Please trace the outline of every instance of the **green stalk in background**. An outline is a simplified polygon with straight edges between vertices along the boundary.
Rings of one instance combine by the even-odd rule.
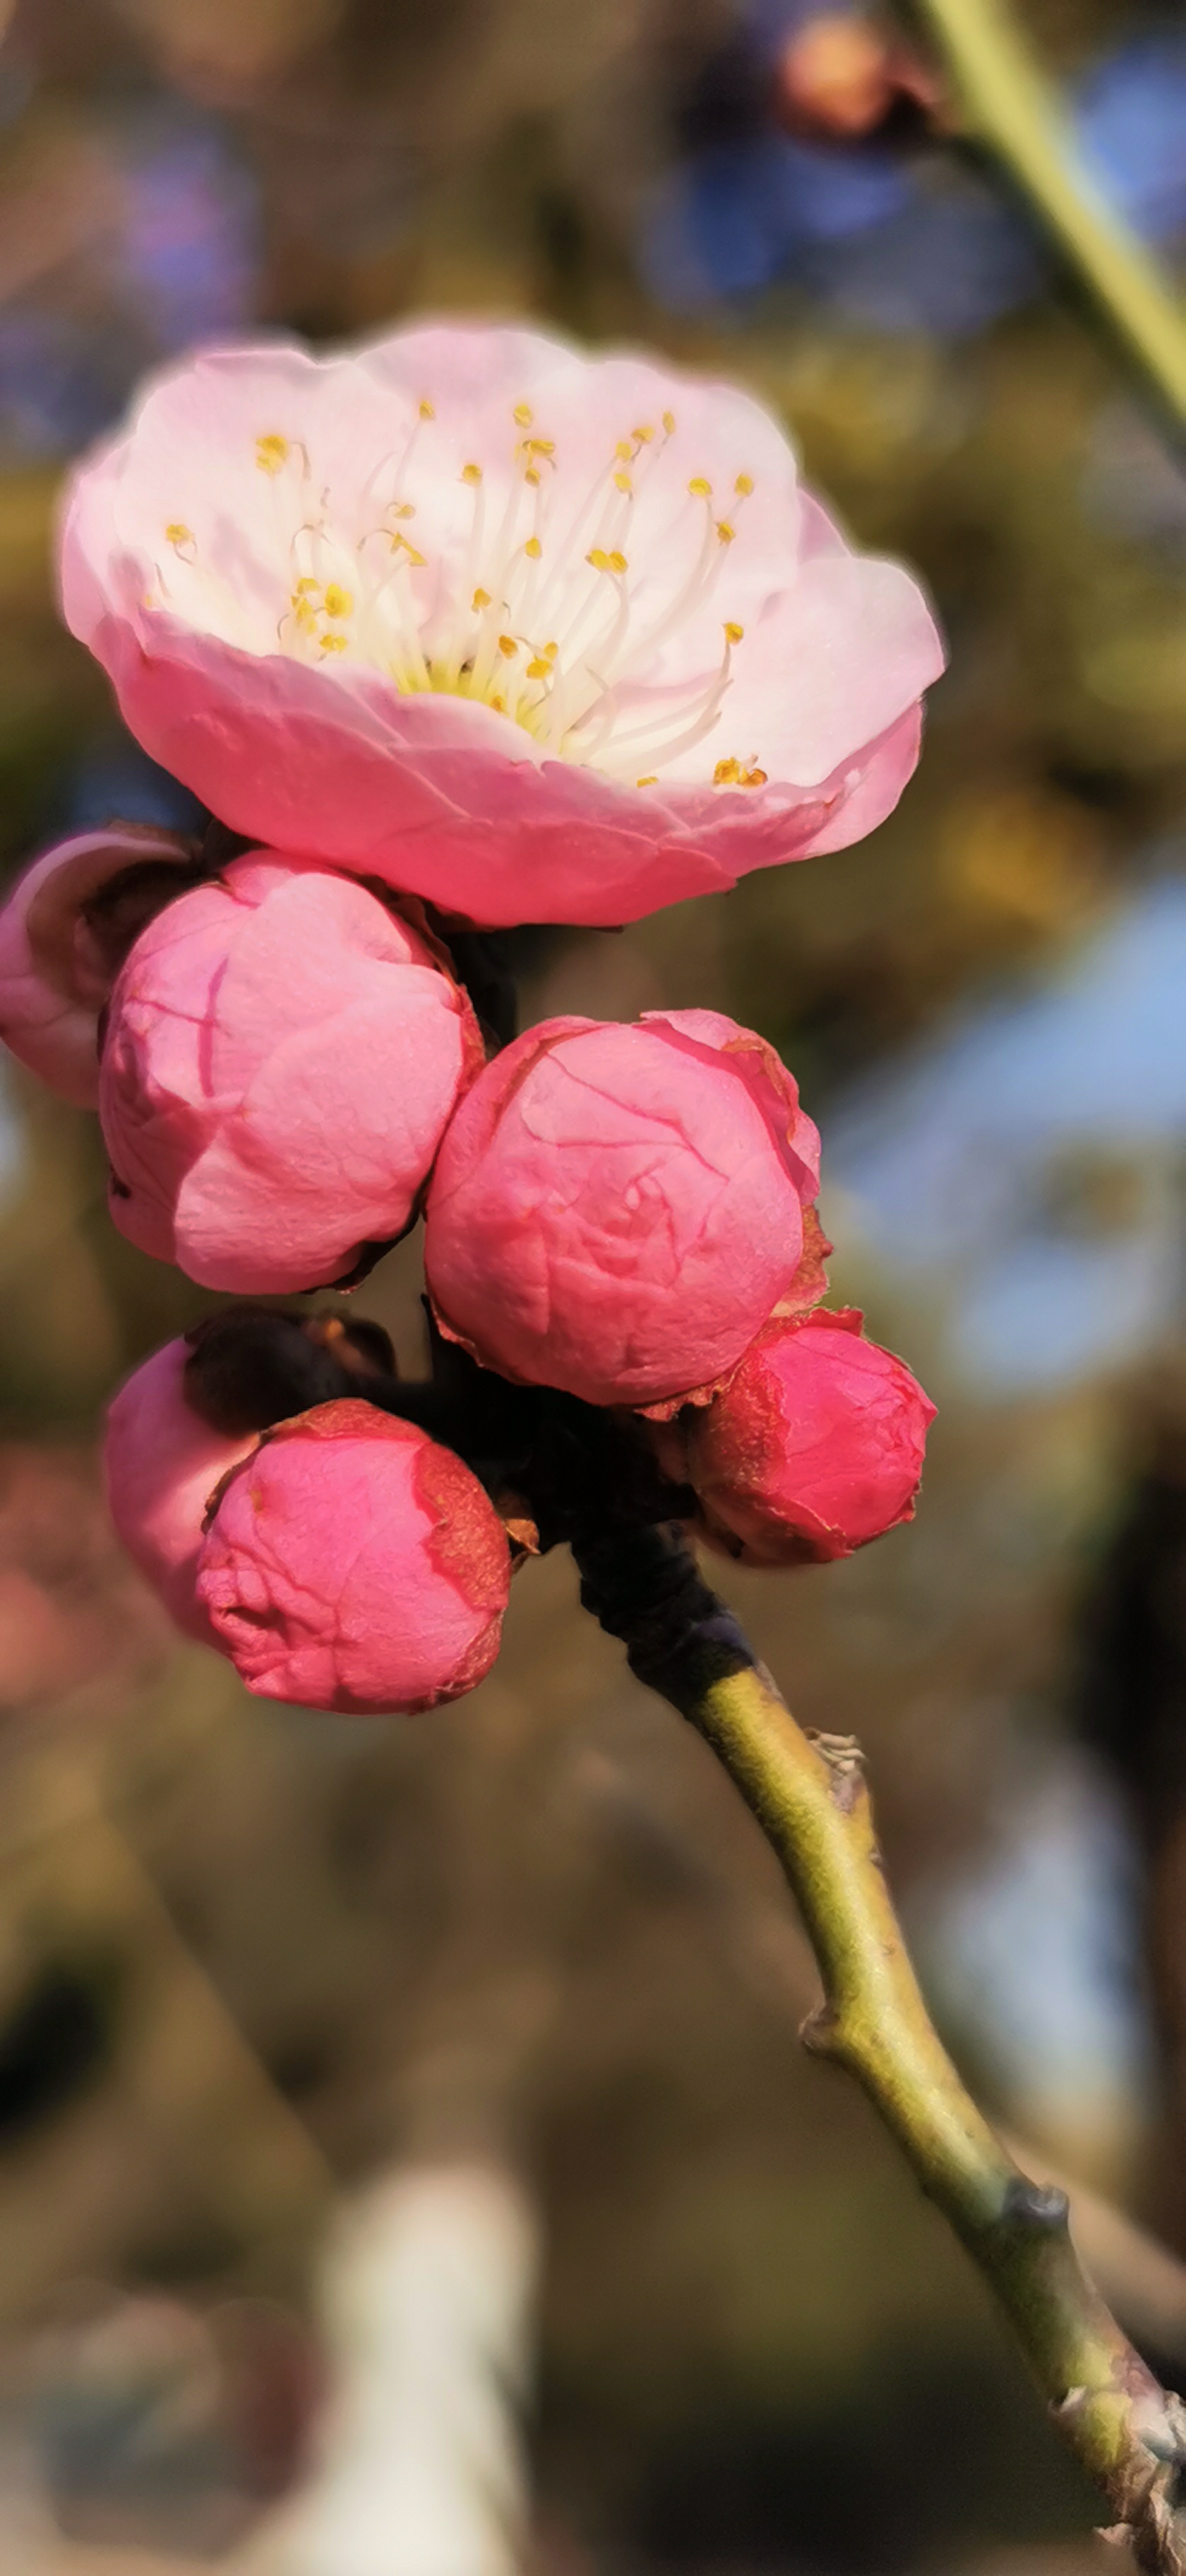
[[[1046,79],[1007,0],[906,0],[907,15],[930,39],[948,73],[965,117],[967,135],[1000,163],[1177,430],[1186,434],[1186,311],[1156,261],[1096,186],[1082,162],[1071,124],[1052,85]]]

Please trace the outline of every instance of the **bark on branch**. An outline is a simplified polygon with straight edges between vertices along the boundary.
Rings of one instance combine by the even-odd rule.
[[[638,1528],[574,1541],[585,1606],[626,1645],[631,1668],[696,1726],[723,1763],[774,1849],[801,1909],[823,1979],[824,2002],[801,2032],[807,2048],[844,2066],[865,2089],[917,2176],[973,2256],[1013,2326],[1026,2360],[1066,2441],[1108,2498],[1116,2537],[1130,2542],[1140,2565],[1163,2576],[1186,2572],[1186,2407],[1162,2388],[1122,2331],[1081,2266],[1070,2236],[1066,2194],[1024,2176],[968,2096],[930,2021],[886,1885],[859,1748],[851,1739],[808,1735],[798,1726],[732,1615],[705,1584],[678,1535]]]

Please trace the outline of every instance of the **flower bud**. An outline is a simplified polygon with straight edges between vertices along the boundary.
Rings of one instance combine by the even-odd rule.
[[[733,1367],[797,1271],[804,1243],[803,1211],[818,1189],[818,1136],[799,1106],[795,1083],[766,1042],[717,1012],[651,1013],[634,1026],[561,1018],[532,1029],[487,1066],[460,1108],[445,1138],[428,1197],[425,1255],[427,1280],[443,1328],[485,1364],[515,1379],[558,1387],[595,1404],[642,1406],[692,1392]]]
[[[253,1430],[233,1435],[212,1428],[191,1405],[185,1391],[186,1368],[192,1354],[186,1341],[178,1338],[160,1350],[133,1373],[114,1397],[108,1412],[104,1459],[111,1516],[121,1541],[182,1629],[209,1644],[215,1641],[206,1612],[195,1599],[194,1582],[207,1501],[227,1472],[253,1450],[258,1434]]]
[[[695,1488],[710,1529],[733,1554],[755,1564],[772,1565],[842,1558],[912,1516],[934,1406],[901,1359],[862,1335],[859,1311],[817,1312],[801,1320],[773,1318],[758,1336],[731,1380],[706,1408],[690,1411],[673,1427],[684,1439],[684,1471]]]
[[[787,40],[778,68],[775,104],[790,131],[800,135],[849,145],[882,132],[891,119],[908,124],[925,119],[927,124],[945,131],[952,121],[940,81],[916,52],[872,17],[843,8],[826,7],[799,25]]]
[[[111,1206],[115,1222],[133,1242],[210,1286],[248,1293],[295,1291],[343,1277],[366,1245],[399,1235],[413,1213],[447,1120],[482,1051],[469,1003],[418,935],[362,885],[308,861],[259,850],[230,862],[220,879],[187,892],[137,940],[114,989],[101,1069],[100,1112],[113,1170]]]
[[[96,1107],[99,1087],[98,1021],[122,959],[143,923],[181,891],[196,870],[192,852],[178,835],[130,824],[79,834],[43,854],[19,878],[0,911],[0,1035],[15,1056],[53,1089],[79,1107]]]
[[[252,1692],[286,1702],[348,1713],[413,1712],[458,1697],[481,1681],[497,1655],[510,1581],[510,1554],[503,1526],[478,1481],[460,1459],[415,1426],[348,1397],[282,1423],[228,1479],[214,1512],[198,1563],[197,1593],[221,1644]]]

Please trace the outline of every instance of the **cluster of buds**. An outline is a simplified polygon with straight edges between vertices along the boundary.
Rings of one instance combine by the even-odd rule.
[[[251,1690],[290,1702],[349,1711],[424,1709],[472,1688],[497,1654],[514,1563],[605,1518],[689,1522],[715,1543],[765,1565],[844,1555],[911,1512],[931,1407],[903,1364],[862,1337],[858,1315],[825,1313],[818,1138],[788,1071],[764,1039],[712,1010],[652,1012],[630,1025],[557,1018],[500,1045],[470,999],[476,924],[515,919],[561,834],[553,918],[595,921],[853,836],[888,808],[913,760],[934,629],[906,575],[855,556],[794,486],[793,460],[757,407],[708,387],[674,389],[702,444],[764,462],[772,491],[754,519],[762,545],[737,575],[771,632],[816,648],[789,714],[757,671],[751,701],[797,770],[726,758],[690,775],[691,747],[715,727],[744,627],[730,618],[719,672],[699,672],[707,603],[737,532],[711,509],[689,573],[670,469],[678,432],[668,382],[633,360],[588,365],[593,407],[653,400],[576,514],[546,539],[558,441],[530,431],[539,407],[587,447],[573,355],[515,333],[412,334],[334,372],[290,352],[196,365],[189,410],[159,387],[127,437],[81,473],[64,526],[67,613],[110,668],[132,726],[207,795],[217,817],[202,845],[121,825],[75,839],[35,863],[0,914],[0,1031],[15,1054],[103,1125],[114,1222],[138,1247],[237,1299],[348,1287],[421,1216],[435,1375],[408,1386],[379,1327],[235,1306],[145,1363],[112,1404],[106,1455],[113,1514],[126,1544],[181,1626],[229,1655]],[[369,430],[426,367],[463,410],[525,370],[534,398],[507,407],[517,435],[496,541],[490,536],[471,420],[424,444],[438,405],[419,395],[391,497],[380,507],[381,458],[348,502],[339,488],[351,393]],[[193,417],[234,444],[220,518],[193,462]],[[631,590],[625,532],[657,530],[658,559]],[[189,472],[187,500],[145,538],[167,474]],[[233,524],[244,473],[262,480],[260,524]],[[259,385],[308,435],[269,429]],[[645,743],[672,783],[629,778]],[[746,465],[734,474],[735,515],[756,490]],[[829,669],[847,635],[857,681]],[[530,642],[532,601],[558,634]],[[687,491],[700,515],[711,480],[694,474]]]

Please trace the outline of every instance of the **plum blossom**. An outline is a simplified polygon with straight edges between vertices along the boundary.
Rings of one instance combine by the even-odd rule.
[[[798,480],[794,455],[776,422],[752,397],[630,355],[587,357],[553,338],[514,327],[426,325],[324,360],[282,341],[202,354],[153,382],[125,431],[76,472],[62,524],[61,579],[65,618],[109,671],[125,719],[143,746],[245,836],[377,877],[487,926],[537,919],[615,925],[687,896],[730,886],[748,871],[848,845],[890,812],[917,761],[922,693],[941,671],[941,645],[922,591],[900,566],[855,552]]]
[[[793,1284],[805,1251],[805,1216],[819,1188],[819,1135],[800,1107],[796,1085],[769,1045],[720,1013],[694,1010],[648,1015],[636,1026],[569,1018],[539,1024],[495,1059],[469,1092],[444,1138],[426,1207],[425,1272],[439,1319],[484,1364],[514,1379],[552,1386],[596,1404],[645,1407],[698,1391],[735,1365],[777,1301]]]
[[[207,1285],[244,1293],[287,1292],[333,1281],[353,1269],[364,1245],[397,1235],[410,1220],[458,1094],[482,1062],[481,1043],[469,1002],[418,933],[352,878],[264,849],[233,860],[218,879],[184,892],[135,942],[112,993],[102,1061],[100,1113],[112,1166],[113,1220],[132,1241]]]
[[[352,1397],[319,1406],[278,1426],[226,1482],[202,1546],[197,1575],[197,1597],[248,1688],[259,1695],[344,1713],[423,1710],[463,1694],[483,1678],[497,1655],[512,1572],[508,1539],[493,1506],[468,1466],[420,1429]]]

